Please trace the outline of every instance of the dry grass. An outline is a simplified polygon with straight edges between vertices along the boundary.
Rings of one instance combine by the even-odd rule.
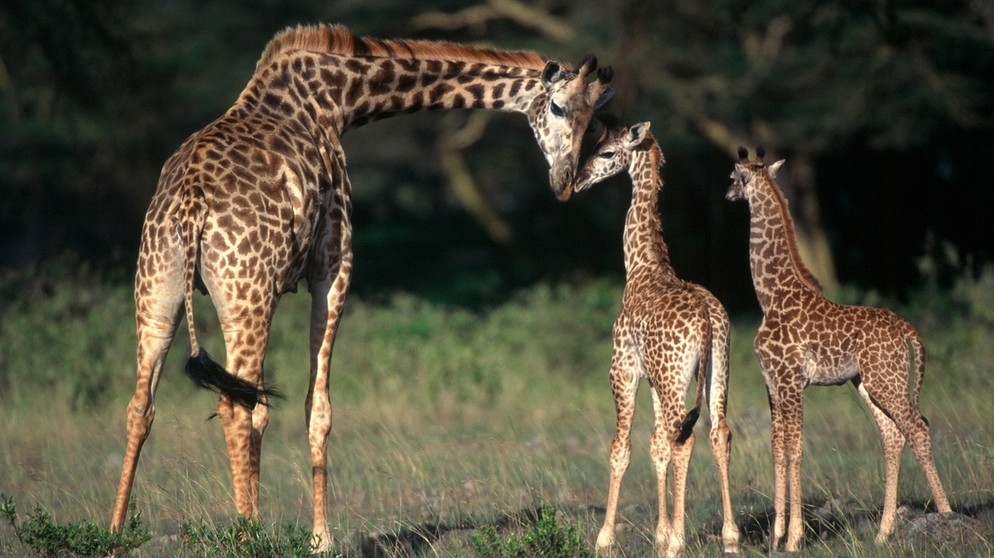
[[[598,284],[580,288],[536,288],[495,309],[478,313],[436,306],[404,295],[383,306],[353,300],[337,346],[332,387],[335,421],[330,447],[330,525],[341,552],[366,556],[377,545],[389,554],[474,555],[469,542],[480,524],[521,525],[537,507],[551,503],[592,544],[602,517],[607,484],[607,454],[615,416],[606,379],[610,350],[610,328],[620,295],[620,285]],[[0,491],[17,498],[22,511],[41,506],[59,522],[108,519],[122,460],[125,409],[134,374],[119,353],[134,354],[124,330],[132,327],[126,304],[113,304],[114,316],[95,302],[67,324],[76,335],[113,339],[114,350],[102,349],[76,369],[101,368],[114,384],[93,403],[80,404],[60,389],[25,382],[14,397],[0,398]],[[187,348],[178,339],[159,390],[155,427],[142,455],[133,502],[156,537],[136,555],[176,555],[179,543],[171,538],[184,522],[230,524],[233,512],[230,478],[219,425],[206,420],[213,411],[214,397],[189,387],[179,371]],[[910,556],[920,552],[899,542],[878,549],[872,543],[882,498],[883,460],[874,424],[852,386],[810,389],[806,395],[804,483],[809,514],[833,501],[837,511],[830,522],[813,520],[807,542],[809,555]],[[990,428],[991,332],[971,324],[925,331],[931,357],[921,404],[931,422],[938,467],[954,508],[979,519],[988,542],[994,525],[994,442]],[[302,409],[306,385],[307,295],[287,296],[278,312],[267,366],[274,381],[288,396],[274,407],[263,451],[262,521],[274,524],[310,525],[310,468]],[[734,326],[729,419],[733,429],[731,480],[737,521],[744,530],[747,555],[763,555],[771,511],[772,473],[769,455],[769,416],[763,384],[750,349],[755,322],[743,319]],[[647,389],[641,390],[632,461],[622,491],[618,542],[624,556],[648,556],[655,517],[655,484],[647,448],[652,419]],[[689,481],[688,556],[719,553],[720,500],[706,436],[707,419],[701,421]],[[918,466],[906,452],[898,499],[919,517],[931,498]],[[206,346],[220,355],[222,346],[206,298],[200,298],[197,321]],[[0,345],[0,371],[12,380],[23,377],[17,349]],[[0,554],[18,554],[9,527],[0,525]],[[33,352],[31,366],[60,366],[56,344],[50,364]],[[21,327],[34,327],[29,307],[11,319]],[[79,328],[73,320],[104,324],[113,331]],[[122,287],[109,295],[130,296]],[[994,552],[989,541],[980,551]]]

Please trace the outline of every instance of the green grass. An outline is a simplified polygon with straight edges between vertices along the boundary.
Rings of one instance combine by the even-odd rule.
[[[337,551],[349,555],[511,555],[525,541],[544,536],[566,546],[574,533],[583,549],[591,549],[603,517],[614,410],[606,378],[611,349],[610,328],[620,300],[621,284],[598,282],[577,286],[535,286],[490,309],[475,311],[433,304],[403,293],[379,305],[351,298],[334,356],[332,387],[334,426],[329,448],[329,521]],[[82,271],[60,280],[55,272],[0,277],[0,491],[15,498],[22,510],[40,509],[58,526],[108,522],[124,452],[124,413],[134,381],[134,322],[130,287]],[[931,423],[937,465],[954,508],[978,519],[987,542],[976,549],[981,555],[994,553],[994,443],[990,422],[994,384],[994,327],[987,274],[962,280],[952,292],[923,294],[902,310],[923,330],[930,361],[920,403]],[[137,556],[200,555],[184,535],[216,548],[232,545],[238,528],[220,426],[209,420],[217,400],[211,394],[193,389],[180,371],[189,346],[182,332],[174,343],[156,400],[156,422],[142,455],[132,501],[153,538],[133,553]],[[876,427],[853,387],[848,386],[809,389],[805,397],[804,495],[809,522],[808,555],[909,556],[952,551],[893,543],[879,548],[872,543],[882,501],[883,462]],[[295,529],[310,528],[310,467],[303,413],[308,361],[308,295],[287,295],[276,312],[266,375],[288,397],[274,406],[263,449],[261,534],[253,542],[290,546],[299,543]],[[734,323],[729,418],[733,432],[731,479],[737,521],[743,529],[746,556],[762,556],[773,504],[768,412],[764,386],[750,346],[758,320],[743,318]],[[640,395],[632,461],[621,492],[618,546],[624,556],[651,555],[656,503],[655,482],[648,454],[651,406],[646,385]],[[702,418],[688,483],[687,555],[709,557],[720,552],[720,500],[706,436],[707,420]],[[931,499],[921,471],[906,451],[898,501],[922,516]],[[224,347],[208,297],[196,297],[200,343],[217,356]],[[0,556],[19,556],[27,552],[9,524],[0,526]],[[831,500],[842,509],[822,522],[813,513]],[[536,510],[556,510],[551,520]]]

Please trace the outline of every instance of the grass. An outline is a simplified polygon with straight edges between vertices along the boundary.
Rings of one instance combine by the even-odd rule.
[[[535,539],[591,550],[603,515],[614,410],[606,380],[611,347],[610,328],[620,300],[621,284],[595,281],[581,286],[535,286],[492,308],[480,311],[437,305],[404,293],[378,305],[351,298],[335,351],[332,387],[334,426],[330,443],[330,521],[336,551],[348,555],[511,556]],[[130,286],[102,279],[83,270],[64,280],[50,272],[0,277],[0,491],[15,498],[22,510],[40,510],[59,526],[108,522],[124,449],[124,410],[133,387],[134,333]],[[923,330],[930,359],[921,401],[932,428],[937,465],[954,508],[978,519],[985,540],[974,551],[994,553],[994,442],[989,420],[994,382],[988,275],[965,277],[952,291],[924,293],[902,310]],[[259,526],[240,526],[234,516],[230,477],[219,425],[208,420],[216,402],[211,394],[194,390],[180,373],[188,344],[181,334],[174,344],[156,399],[156,421],[142,456],[132,500],[152,538],[132,553],[137,556],[207,555],[202,549],[235,546],[236,535]],[[893,542],[881,548],[873,544],[882,499],[883,459],[872,419],[852,386],[810,389],[806,394],[804,479],[809,556],[909,556],[952,551]],[[288,396],[273,408],[263,450],[261,533],[254,540],[294,548],[310,521],[310,466],[302,413],[308,362],[307,336],[308,296],[286,296],[276,312],[266,376]],[[734,323],[729,418],[733,433],[731,477],[737,522],[743,528],[746,556],[763,556],[772,508],[772,472],[769,454],[769,416],[763,384],[750,347],[757,319],[742,318]],[[655,518],[655,481],[647,451],[652,405],[644,386],[633,433],[634,452],[621,494],[618,546],[624,556],[650,556]],[[720,552],[720,500],[702,418],[688,483],[687,555],[710,556]],[[905,452],[898,501],[920,517],[931,497],[917,463]],[[197,325],[202,344],[218,356],[224,347],[208,297],[197,297]],[[0,525],[0,557],[26,553],[10,524]]]

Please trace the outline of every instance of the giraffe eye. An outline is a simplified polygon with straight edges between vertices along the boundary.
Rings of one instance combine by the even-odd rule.
[[[602,153],[601,154],[600,152],[599,157],[603,159],[610,159],[612,158],[617,154],[613,151],[607,151]]]
[[[565,116],[565,109],[557,104],[556,105],[555,101],[550,100],[550,110],[552,114],[558,117],[562,117]]]

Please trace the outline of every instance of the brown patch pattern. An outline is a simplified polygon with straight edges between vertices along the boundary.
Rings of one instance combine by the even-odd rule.
[[[572,182],[582,139],[596,104],[610,95],[609,73],[598,73],[598,79],[588,83],[586,77],[597,65],[591,57],[575,72],[531,53],[508,53],[445,43],[357,38],[338,25],[291,29],[277,36],[267,48],[247,86],[227,113],[194,134],[167,160],[145,218],[135,282],[137,345],[137,386],[128,408],[127,450],[111,522],[113,530],[123,526],[140,451],[153,423],[155,393],[165,356],[182,316],[186,316],[194,363],[212,363],[197,343],[192,315],[194,286],[210,293],[224,333],[226,353],[225,367],[200,366],[226,379],[214,386],[239,384],[258,396],[237,398],[223,387],[218,409],[230,460],[237,512],[246,517],[258,517],[261,440],[269,419],[263,367],[272,315],[281,296],[306,278],[312,298],[310,383],[305,405],[313,473],[314,531],[323,551],[331,543],[326,523],[326,448],[332,420],[328,381],[332,351],[352,272],[351,188],[339,136],[347,130],[379,118],[405,112],[450,108],[486,108],[526,114],[550,166],[550,184],[560,197]]]
[[[883,510],[877,542],[885,542],[894,529],[900,459],[906,440],[923,470],[939,512],[951,511],[933,460],[928,423],[919,411],[918,396],[924,375],[925,355],[921,339],[912,325],[889,310],[838,304],[827,299],[801,262],[792,233],[793,226],[786,200],[774,179],[782,160],[768,166],[760,160],[749,162],[741,149],[742,158],[731,175],[733,182],[727,194],[729,200],[747,199],[750,209],[750,261],[754,285],[764,316],[753,345],[767,386],[772,420],[772,447],[775,475],[774,522],[770,548],[776,550],[786,533],[786,551],[798,551],[804,534],[801,507],[801,473],[803,405],[802,391],[809,385],[835,385],[852,381],[871,410],[883,440],[886,474]],[[790,487],[790,519],[787,527],[785,516],[787,483]],[[913,386],[909,395],[909,365],[915,370]]]
[[[624,238],[626,281],[621,310],[613,326],[614,339],[610,378],[617,416],[610,456],[610,481],[606,517],[597,539],[598,552],[608,552],[613,544],[620,486],[631,456],[630,434],[639,384],[644,377],[651,385],[655,419],[650,448],[657,475],[659,512],[655,536],[657,555],[677,556],[685,546],[684,515],[687,472],[694,442],[693,428],[707,386],[711,425],[710,440],[720,479],[724,518],[722,533],[725,554],[737,554],[740,535],[734,520],[728,475],[731,435],[725,419],[728,379],[729,320],[726,311],[716,297],[702,286],[680,280],[670,264],[658,211],[658,198],[663,184],[661,169],[665,158],[648,129],[648,122],[633,126],[608,129],[579,173],[574,189],[579,192],[613,175],[628,171],[633,185],[632,201],[626,216]],[[671,516],[666,505],[666,473],[672,461],[674,507]],[[685,399],[696,370],[697,396],[694,409],[687,413]]]

